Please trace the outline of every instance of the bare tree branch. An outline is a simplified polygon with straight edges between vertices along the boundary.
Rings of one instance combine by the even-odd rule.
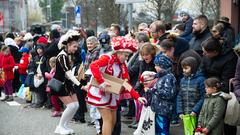
[[[207,15],[209,17],[213,17],[211,18],[215,20],[219,19],[220,13],[220,0],[194,0],[193,2],[195,3],[198,8],[198,11],[202,14]]]

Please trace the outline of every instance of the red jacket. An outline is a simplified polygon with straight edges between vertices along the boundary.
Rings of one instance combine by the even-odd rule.
[[[2,52],[0,52],[0,68],[2,68],[3,62],[3,56],[4,56]]]
[[[1,60],[2,64],[2,68],[5,74],[6,81],[7,80],[12,80],[14,79],[14,75],[13,70],[15,64],[13,56],[10,54],[6,55],[3,55],[2,62]]]
[[[18,65],[18,70],[20,74],[27,74],[26,70],[27,70],[30,60],[30,55],[27,53],[23,54],[22,56],[19,64],[16,64],[17,67]]]
[[[110,59],[111,61],[111,56],[105,55],[102,56],[97,60],[91,63],[90,65],[90,69],[94,78],[96,79],[99,84],[105,83],[104,82],[104,80],[101,73],[100,68],[103,68],[108,66]],[[132,90],[130,92],[126,90],[122,91],[120,95],[120,99],[124,99],[122,98],[125,97],[128,95],[132,97],[132,98],[137,100],[140,97],[138,93],[132,88]]]

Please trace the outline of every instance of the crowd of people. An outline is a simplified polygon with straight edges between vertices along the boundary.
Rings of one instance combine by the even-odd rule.
[[[94,125],[97,135],[121,135],[121,118],[123,111],[128,110],[123,117],[130,117],[134,120],[128,127],[136,129],[140,120],[141,112],[143,107],[150,106],[152,111],[155,112],[155,135],[169,135],[170,125],[174,126],[178,126],[182,117],[187,114],[198,118],[197,129],[206,135],[237,135],[237,127],[224,123],[224,118],[227,102],[232,97],[229,95],[230,79],[233,79],[232,83],[236,97],[240,101],[239,77],[240,61],[238,58],[240,50],[240,45],[235,45],[235,33],[227,17],[222,17],[210,28],[208,19],[204,14],[193,18],[187,12],[181,12],[182,23],[178,24],[172,28],[169,24],[162,20],[155,21],[150,24],[140,23],[136,32],[122,32],[119,24],[113,24],[108,28],[97,35],[92,30],[80,28],[74,28],[62,34],[60,25],[53,25],[50,30],[50,33],[41,34],[41,32],[29,33],[22,32],[17,34],[10,32],[0,36],[1,49],[0,58],[0,72],[3,78],[0,78],[0,84],[5,95],[1,101],[14,101],[13,93],[17,93],[22,88],[29,88],[31,99],[25,100],[30,104],[25,108],[52,108],[52,117],[61,117],[59,123],[53,133],[64,134],[71,134],[75,132],[68,127],[68,123],[72,120],[86,123],[85,114],[88,110],[91,120],[88,125]],[[103,79],[103,74],[107,74],[126,81],[131,85],[131,89],[124,88],[119,94],[108,92],[108,87],[115,87]],[[93,78],[98,82],[99,86],[90,85]],[[79,75],[80,68],[85,72]]]

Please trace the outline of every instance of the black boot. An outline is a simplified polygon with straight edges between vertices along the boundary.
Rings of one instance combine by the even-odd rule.
[[[12,95],[10,96],[9,97],[9,98],[5,100],[5,101],[9,102],[14,100]]]
[[[9,97],[7,94],[1,101],[6,101]]]

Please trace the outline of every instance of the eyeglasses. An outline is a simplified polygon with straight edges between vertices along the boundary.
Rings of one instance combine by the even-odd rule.
[[[216,30],[212,30],[212,33],[216,33],[218,31]]]
[[[154,34],[157,34],[159,32],[155,31],[150,33]]]

